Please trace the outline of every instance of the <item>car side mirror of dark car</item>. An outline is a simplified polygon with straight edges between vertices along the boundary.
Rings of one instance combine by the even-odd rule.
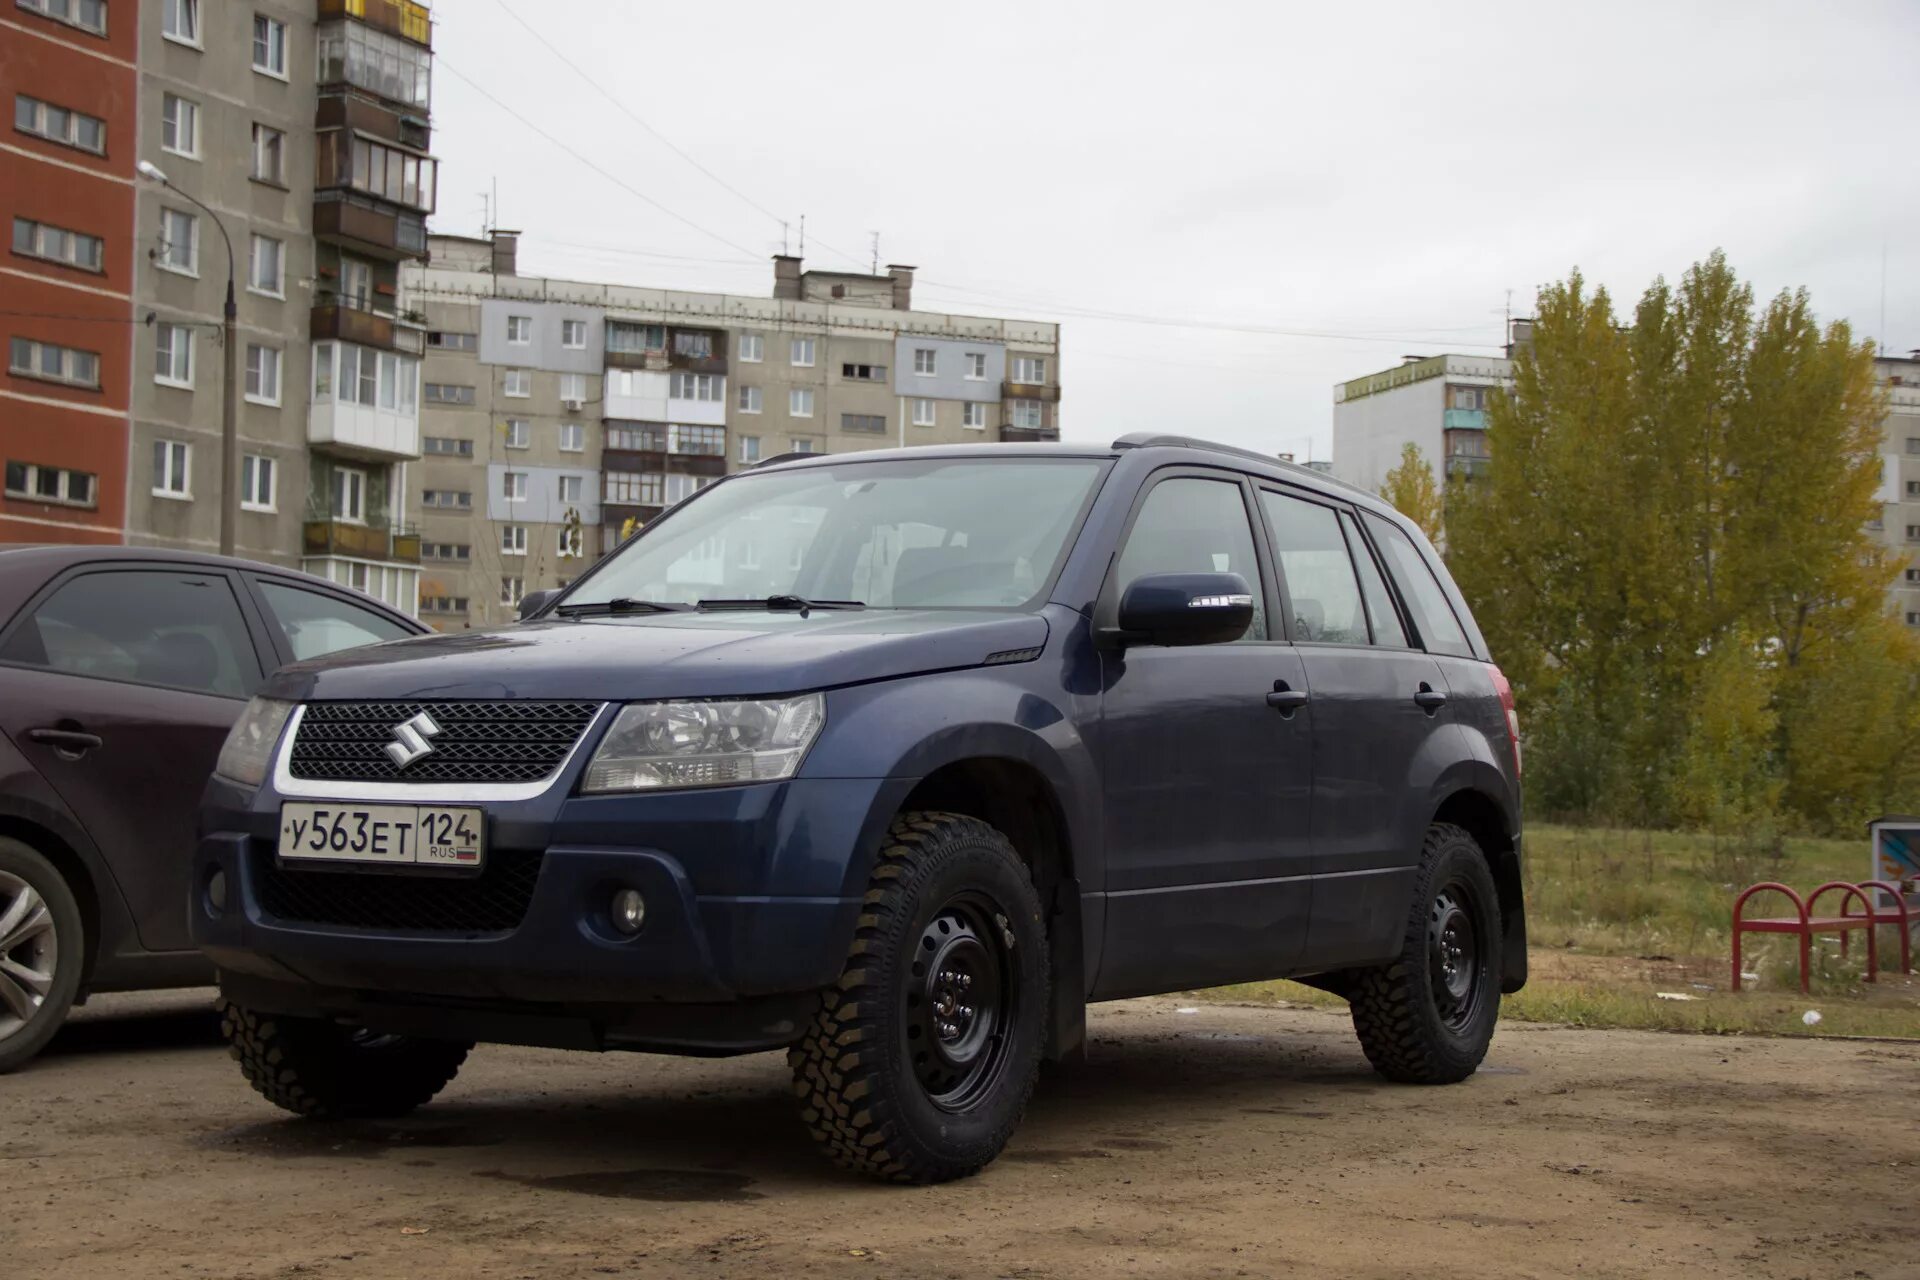
[[[1242,576],[1230,573],[1177,573],[1147,575],[1134,579],[1125,590],[1118,609],[1117,629],[1103,637],[1114,645],[1141,644],[1161,646],[1183,646],[1228,643],[1242,638],[1254,618],[1253,593]]]
[[[558,587],[533,591],[521,597],[518,604],[517,619],[523,622],[536,615],[562,593]]]

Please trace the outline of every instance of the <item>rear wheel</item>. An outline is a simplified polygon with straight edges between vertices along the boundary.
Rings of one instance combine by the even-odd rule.
[[[12,1071],[38,1054],[62,1025],[78,992],[85,951],[84,925],[74,895],[59,871],[34,849],[16,840],[0,837],[0,1073]]]
[[[1501,930],[1497,892],[1483,852],[1468,831],[1452,824],[1436,823],[1426,834],[1401,956],[1389,964],[1353,972],[1349,984],[1351,1015],[1365,1054],[1378,1073],[1399,1083],[1455,1083],[1474,1073],[1484,1058],[1497,1021],[1501,982]]]
[[[1017,1124],[1034,1085],[1044,1039],[1049,957],[1040,904],[1027,869],[1003,834],[978,819],[942,813],[912,813],[896,818],[869,886],[849,960],[789,1059],[805,1123],[824,1152],[843,1168],[898,1182],[933,1183],[971,1175],[997,1156]]]
[[[317,1018],[285,1017],[248,1010],[231,1002],[222,1002],[222,1027],[231,1054],[254,1089],[276,1105],[295,1114],[319,1119],[399,1116],[426,1103],[452,1080],[472,1047],[471,1043],[379,1034]]]

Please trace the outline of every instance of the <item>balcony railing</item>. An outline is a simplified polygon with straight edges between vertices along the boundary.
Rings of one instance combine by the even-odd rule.
[[[1445,429],[1470,429],[1485,430],[1487,425],[1487,411],[1482,409],[1468,409],[1450,408],[1444,410],[1443,425]]]
[[[380,524],[363,524],[334,519],[322,519],[303,522],[303,547],[305,556],[341,556],[360,559],[419,564],[421,557],[421,538],[417,531]]]
[[[1043,427],[1039,428],[1008,426],[1001,427],[1000,438],[1003,442],[1050,442],[1059,440],[1058,428]]]
[[[424,257],[428,248],[424,218],[415,213],[407,213],[366,198],[337,191],[316,191],[313,212],[313,227],[316,238],[387,260]]]
[[[323,292],[318,295],[320,300],[310,311],[310,336],[313,341],[336,339],[361,345],[418,355],[424,352],[425,330],[410,319],[404,319],[393,314],[355,305],[330,292]]]
[[[1446,473],[1449,478],[1477,479],[1489,474],[1491,460],[1483,456],[1453,456],[1446,459]]]
[[[1061,397],[1061,387],[1057,384],[1043,384],[1023,383],[1009,380],[1003,384],[1002,393],[1004,399],[1023,399],[1036,400],[1048,403],[1057,403]]]

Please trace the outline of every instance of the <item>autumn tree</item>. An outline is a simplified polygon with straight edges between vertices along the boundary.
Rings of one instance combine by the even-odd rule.
[[[1380,493],[1391,505],[1418,525],[1429,539],[1437,543],[1441,540],[1443,517],[1443,499],[1432,467],[1425,459],[1419,447],[1409,441],[1403,448],[1399,465],[1387,472]]]

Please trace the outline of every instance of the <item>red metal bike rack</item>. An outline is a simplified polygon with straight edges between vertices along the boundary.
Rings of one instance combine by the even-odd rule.
[[[1843,957],[1848,954],[1851,931],[1860,930],[1866,934],[1868,952],[1866,981],[1878,980],[1876,926],[1886,923],[1900,926],[1902,972],[1911,973],[1911,913],[1897,885],[1880,881],[1854,883],[1835,881],[1820,885],[1804,901],[1792,888],[1777,882],[1762,882],[1745,889],[1734,902],[1733,919],[1731,990],[1741,990],[1743,937],[1748,933],[1794,934],[1799,940],[1801,990],[1810,991],[1810,957],[1812,937],[1829,932],[1840,936]],[[1760,892],[1777,892],[1793,903],[1794,916],[1743,918],[1746,901]],[[1821,916],[1814,913],[1819,899],[1832,891],[1842,895],[1841,914]],[[1891,896],[1892,907],[1878,908],[1867,890],[1878,890]],[[1850,907],[1856,898],[1864,910],[1854,915]]]

